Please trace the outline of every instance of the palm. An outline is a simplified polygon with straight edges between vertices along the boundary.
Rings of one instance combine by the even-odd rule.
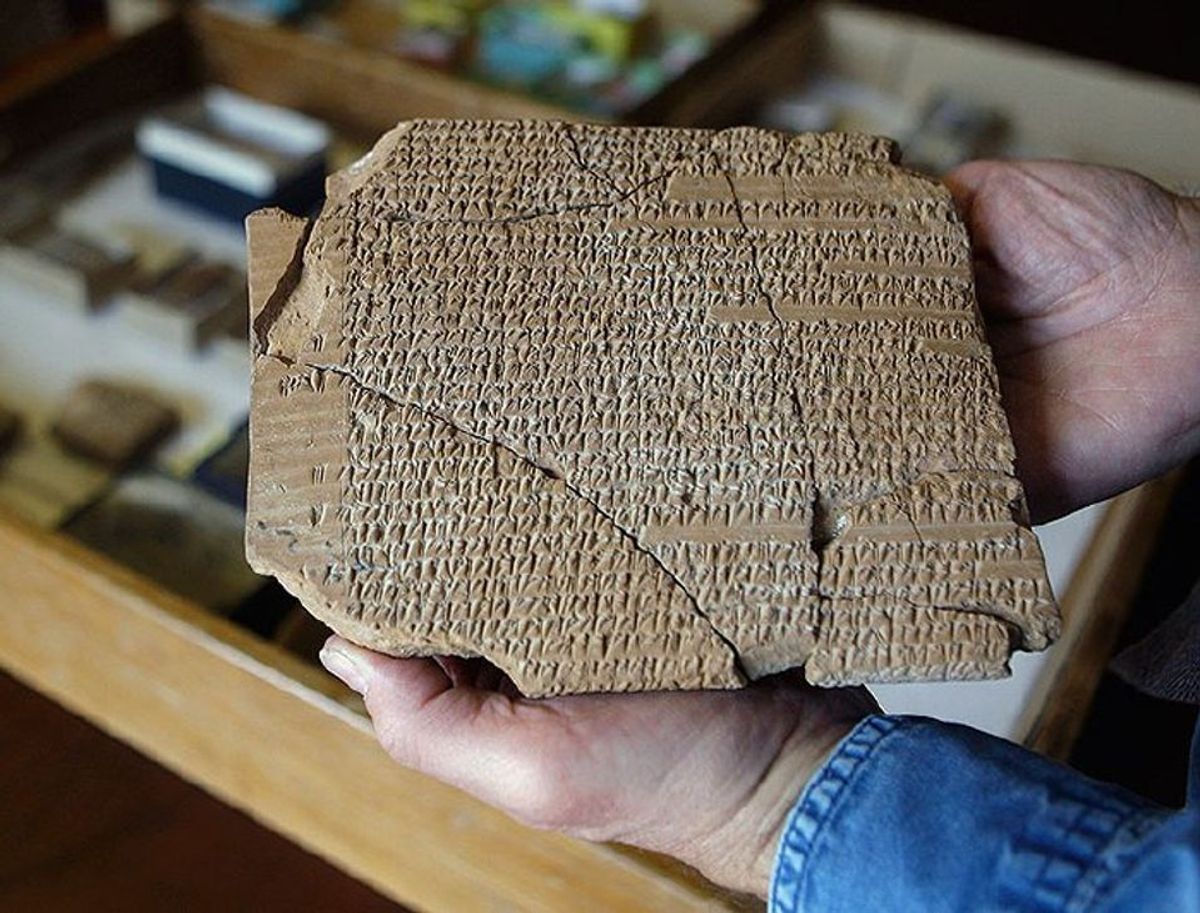
[[[778,676],[737,691],[583,695],[540,700],[526,700],[492,667],[478,661],[387,658],[341,644],[375,669],[365,696],[382,743],[395,758],[461,788],[535,826],[550,827],[593,840],[616,840],[679,855],[726,883],[736,882],[766,847],[771,829],[763,819],[763,846],[747,842],[732,853],[717,836],[748,804],[787,742],[805,742],[812,765],[872,704],[861,691],[823,692],[806,685],[798,675]],[[807,772],[797,769],[790,786],[803,779]]]
[[[973,237],[978,295],[996,357],[1004,398],[1018,453],[1018,470],[1026,486],[1034,516],[1044,520],[1120,491],[1182,460],[1200,444],[1200,317],[1196,289],[1200,287],[1200,213],[1195,204],[1170,195],[1149,181],[1125,172],[1061,163],[977,163],[960,168],[948,178]]]

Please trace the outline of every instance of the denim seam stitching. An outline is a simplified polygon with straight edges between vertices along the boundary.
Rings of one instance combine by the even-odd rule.
[[[825,763],[817,775],[804,790],[787,820],[770,887],[770,909],[776,913],[796,910],[794,903],[799,893],[806,863],[823,832],[826,824],[834,815],[840,798],[856,775],[863,769],[864,764],[880,745],[899,728],[901,720],[875,715],[866,718],[857,725]],[[816,825],[810,837],[798,834],[797,821],[811,811]],[[790,856],[797,860],[790,879],[782,878],[785,861]],[[817,795],[824,795],[824,810],[808,808]],[[785,880],[790,881],[792,889],[790,897],[784,898]],[[845,772],[838,770],[839,762],[849,760],[850,768]]]
[[[1097,857],[1097,864],[1083,873],[1069,897],[1065,908],[1069,911],[1090,909],[1109,896],[1121,876],[1137,863],[1140,857],[1130,851],[1134,844],[1162,822],[1162,815],[1157,809],[1131,808],[1121,822],[1114,828],[1111,836]],[[1102,864],[1111,852],[1113,858],[1111,866]]]

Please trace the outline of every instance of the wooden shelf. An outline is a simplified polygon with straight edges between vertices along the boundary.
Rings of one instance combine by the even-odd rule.
[[[710,911],[746,909],[704,882],[639,855],[526,828],[453,789],[395,765],[378,746],[358,702],[320,670],[161,590],[61,537],[43,533],[10,519],[0,519],[0,589],[6,593],[5,627],[0,640],[0,663],[17,677],[312,850],[322,854],[390,896],[419,909],[465,913],[503,908],[549,913],[575,909],[585,896],[588,911]]]
[[[61,79],[84,68],[116,44],[117,40],[104,26],[98,26],[57,42],[3,71],[0,80],[0,110],[43,88],[52,85]]]

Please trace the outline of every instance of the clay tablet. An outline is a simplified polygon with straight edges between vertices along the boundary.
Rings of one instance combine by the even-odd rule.
[[[270,210],[249,218],[254,369],[248,551],[254,569],[277,576],[319,618],[351,640],[394,654],[481,654],[506,671],[525,693],[727,687],[801,664],[816,684],[1001,676],[1013,649],[1043,649],[1060,622],[1013,468],[1014,453],[973,295],[968,239],[944,188],[897,166],[891,141],[857,135],[786,135],[758,130],[633,129],[532,122],[416,122],[399,125],[360,163],[330,180],[326,209],[312,225]]]

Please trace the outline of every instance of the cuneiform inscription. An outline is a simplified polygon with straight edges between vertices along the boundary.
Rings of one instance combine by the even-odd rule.
[[[307,502],[288,529],[297,550],[335,569],[301,595],[310,609],[355,640],[398,654],[448,652],[488,656],[529,692],[730,686],[801,663],[818,682],[1000,675],[1013,647],[1040,648],[1055,636],[1058,621],[1036,540],[1027,528],[996,377],[975,308],[968,241],[945,189],[895,165],[888,141],[847,135],[790,136],[762,131],[653,130],[519,122],[414,122],[385,136],[369,158],[332,181],[327,206],[309,233],[289,227],[295,252],[277,256],[256,362],[255,414],[276,410],[263,451],[292,449],[305,466],[283,494],[270,487],[276,464],[254,456],[250,511],[283,497]],[[287,554],[250,524],[251,557],[288,583]],[[275,215],[251,223],[251,250],[270,248]]]

